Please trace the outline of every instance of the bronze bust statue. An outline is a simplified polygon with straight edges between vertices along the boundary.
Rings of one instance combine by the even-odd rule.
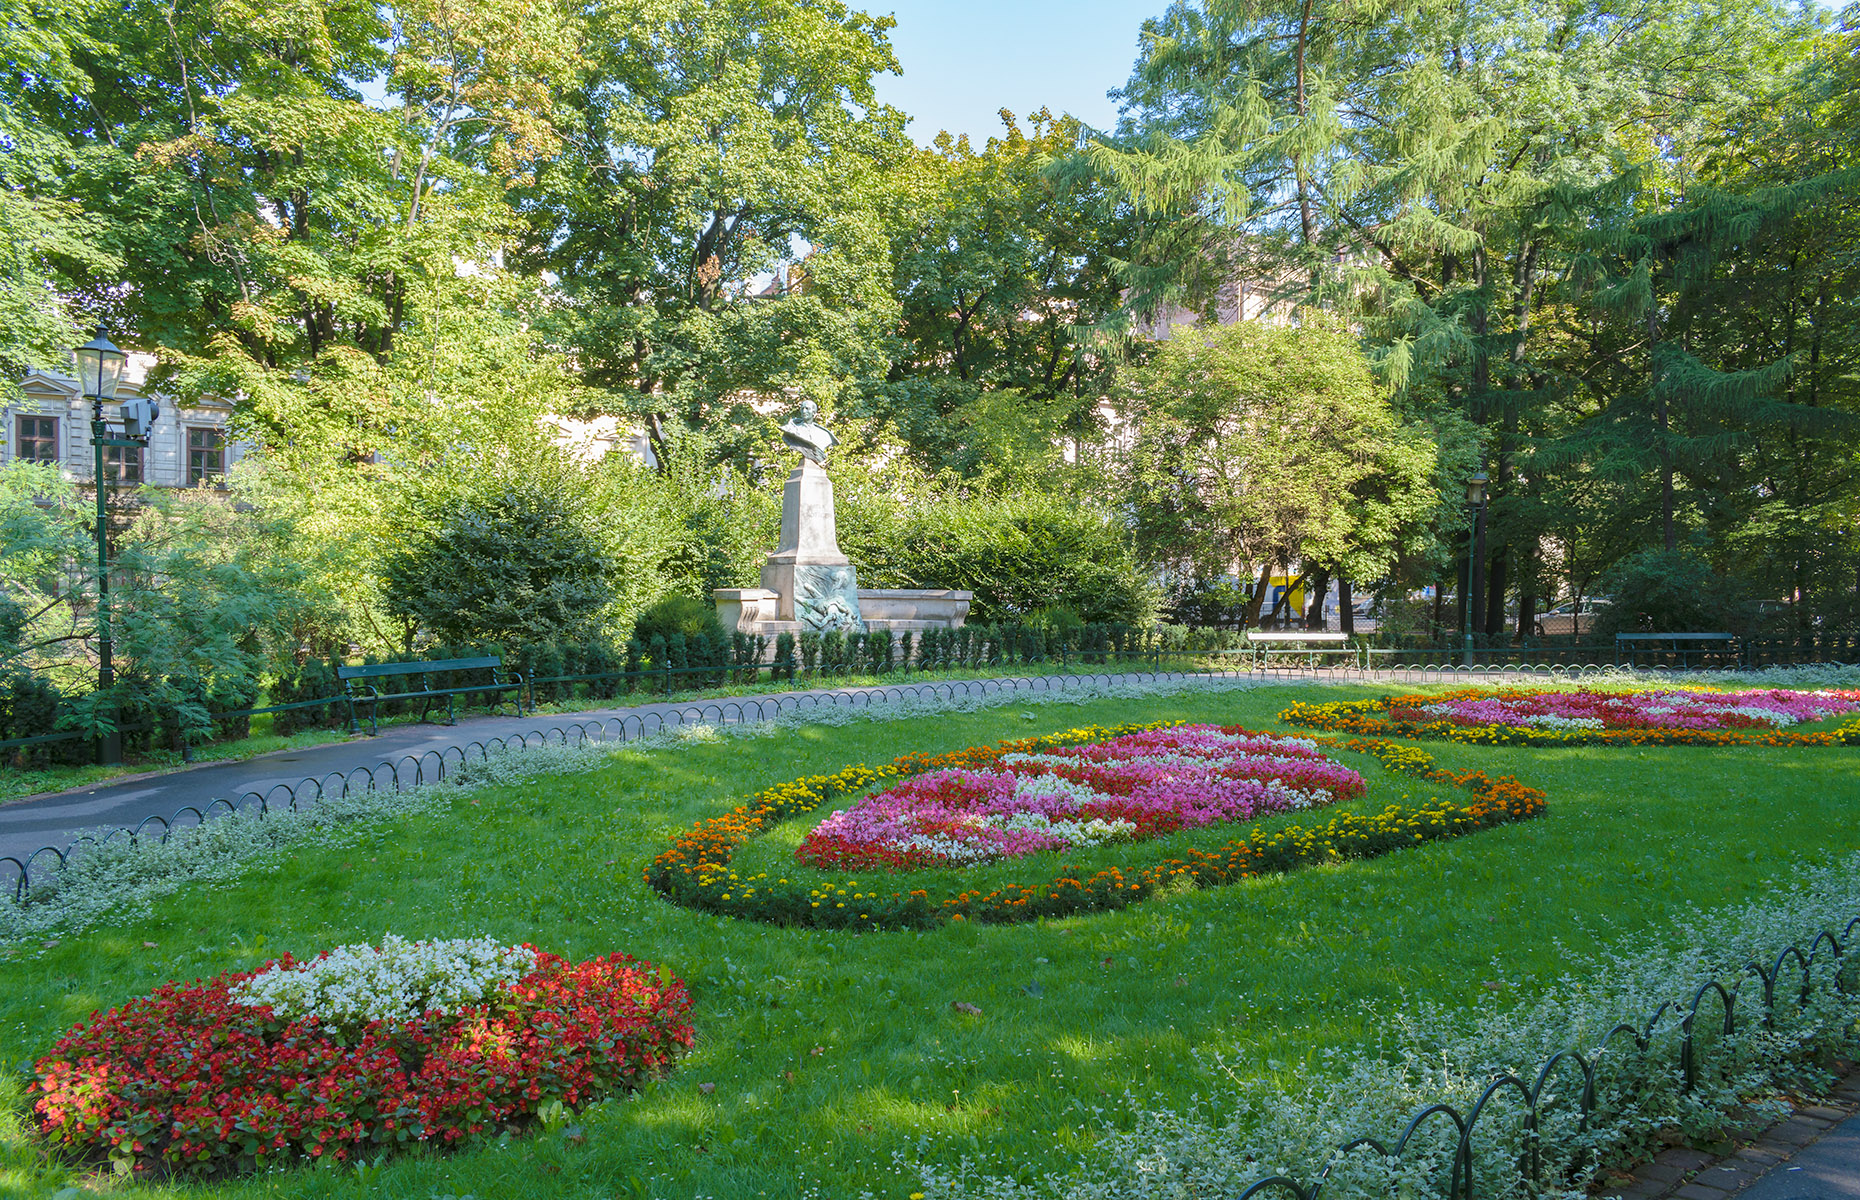
[[[794,417],[780,427],[784,444],[800,453],[804,458],[824,468],[826,451],[839,441],[833,433],[815,422],[819,407],[811,400],[802,400]]]

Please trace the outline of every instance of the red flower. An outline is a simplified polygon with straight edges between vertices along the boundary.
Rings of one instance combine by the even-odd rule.
[[[578,963],[540,953],[534,970],[493,1003],[396,1023],[373,1022],[341,1042],[309,1020],[283,1022],[268,1007],[236,1004],[229,991],[258,972],[233,972],[205,982],[170,984],[72,1028],[37,1065],[29,1092],[40,1131],[59,1144],[124,1162],[136,1172],[219,1176],[298,1156],[348,1158],[352,1153],[430,1139],[446,1145],[493,1127],[522,1131],[548,1098],[574,1105],[637,1086],[642,1077],[662,1072],[693,1040],[684,983],[620,954]]]

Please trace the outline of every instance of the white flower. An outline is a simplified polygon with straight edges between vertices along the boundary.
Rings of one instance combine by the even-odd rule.
[[[487,937],[426,942],[411,942],[389,933],[378,948],[364,944],[344,946],[310,962],[288,967],[274,966],[232,989],[231,999],[246,1006],[269,1006],[286,1021],[313,1015],[326,1029],[410,1019],[430,1010],[449,1011],[483,1000],[532,971],[537,955],[531,948],[507,946]]]

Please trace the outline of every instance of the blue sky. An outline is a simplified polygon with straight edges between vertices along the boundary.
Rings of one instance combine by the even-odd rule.
[[[864,0],[853,5],[873,13],[891,12],[899,22],[889,35],[904,74],[877,77],[878,97],[914,118],[907,130],[914,140],[927,144],[940,129],[969,134],[978,144],[1002,129],[996,112],[1005,106],[1020,117],[1045,105],[1055,113],[1070,112],[1097,129],[1111,126],[1117,111],[1105,92],[1126,82],[1135,59],[1141,21],[1165,11],[1169,0]]]

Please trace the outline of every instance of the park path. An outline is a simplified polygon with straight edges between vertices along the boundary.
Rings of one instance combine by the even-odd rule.
[[[228,807],[306,803],[328,790],[401,789],[432,778],[458,763],[467,749],[496,741],[629,740],[676,724],[753,722],[812,707],[858,707],[895,701],[904,696],[985,696],[1005,691],[1028,694],[1062,691],[1085,685],[1183,681],[1225,685],[1336,682],[1424,682],[1441,679],[1509,680],[1525,677],[1510,668],[1468,671],[1428,668],[1365,671],[1340,667],[1194,672],[1116,672],[931,680],[870,687],[800,689],[774,694],[648,703],[571,713],[464,717],[456,725],[414,724],[384,727],[379,735],[111,781],[0,804],[0,888],[11,889],[22,871],[35,871],[84,838],[143,827],[158,834],[167,822],[224,812]]]
[[[908,695],[990,695],[1004,691],[1042,693],[1075,688],[1087,682],[1130,683],[1182,678],[1231,679],[1235,673],[1194,676],[1126,672],[985,679],[938,680],[878,687],[801,689],[773,694],[637,704],[571,713],[462,717],[456,725],[412,724],[384,726],[379,735],[286,750],[239,761],[221,762],[111,781],[0,804],[0,858],[23,862],[46,846],[61,850],[82,836],[112,829],[132,829],[152,819],[170,820],[189,809],[204,810],[216,801],[254,805],[258,796],[278,805],[294,792],[307,801],[319,791],[343,786],[393,789],[434,777],[441,764],[456,765],[464,747],[523,738],[528,744],[587,736],[600,740],[623,741],[678,724],[753,722],[812,707],[841,707],[880,704]],[[13,882],[1,862],[0,885]]]
[[[1600,1193],[1601,1200],[1860,1200],[1860,1071],[1850,1070],[1826,1098],[1798,1104],[1791,1114],[1765,1128],[1736,1131],[1732,1140],[1742,1144],[1730,1154],[1719,1158],[1684,1145],[1664,1151],[1651,1161],[1634,1167],[1625,1181]]]

